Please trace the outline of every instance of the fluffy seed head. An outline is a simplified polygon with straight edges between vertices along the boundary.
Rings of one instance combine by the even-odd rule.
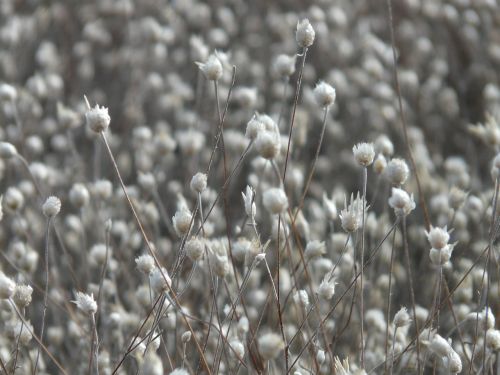
[[[138,270],[142,273],[146,275],[150,275],[153,271],[155,268],[155,263],[154,259],[151,255],[147,254],[145,254],[138,256],[135,260],[136,266]]]
[[[335,292],[335,287],[336,285],[335,278],[331,276],[330,271],[323,279],[318,289],[318,295],[323,298],[327,300],[330,300],[333,296]]]
[[[16,147],[12,144],[8,142],[0,142],[0,158],[6,160],[10,159],[18,154],[17,151]]]
[[[13,297],[13,299],[17,306],[21,308],[25,308],[26,307],[31,303],[32,299],[32,294],[33,290],[31,286],[27,285],[16,285]]]
[[[176,212],[173,218],[173,225],[176,232],[179,237],[181,237],[185,235],[189,230],[192,218],[192,215],[190,211],[186,208],[182,208]]]
[[[328,84],[321,80],[316,86],[313,92],[316,101],[319,106],[323,108],[326,108],[330,106],[335,102],[336,96],[336,90],[332,86]]]
[[[401,189],[392,187],[392,194],[388,201],[389,205],[393,208],[396,215],[400,217],[407,216],[411,211],[415,209],[416,205],[413,198],[413,193],[411,196],[405,191]]]
[[[276,358],[279,354],[284,348],[284,344],[281,336],[275,333],[270,332],[263,335],[258,339],[258,345],[259,351],[262,357],[265,361]]]
[[[72,187],[69,193],[69,197],[71,204],[72,204],[77,208],[81,208],[85,206],[89,203],[90,198],[88,190],[84,185],[80,183],[75,183]]]
[[[288,207],[288,201],[287,197],[285,193],[282,189],[278,188],[270,188],[264,192],[263,197],[263,204],[267,211],[268,211],[272,214],[279,214],[285,211]]]
[[[193,192],[200,193],[204,191],[206,189],[207,185],[207,176],[205,173],[197,172],[192,178],[190,183],[190,187]]]
[[[394,158],[389,161],[385,170],[386,175],[391,184],[395,186],[400,186],[404,184],[408,178],[410,173],[409,168],[405,161],[402,159]]]
[[[60,211],[61,207],[61,203],[60,199],[54,196],[49,196],[46,200],[42,206],[42,210],[44,215],[49,218],[52,218],[56,216]]]
[[[284,78],[290,77],[295,71],[296,55],[290,56],[285,54],[281,54],[276,57],[273,65],[273,69],[277,76]]]
[[[494,352],[500,350],[500,331],[498,330],[493,329],[489,329],[486,334],[486,342],[487,348]]]
[[[375,156],[374,148],[372,143],[366,143],[362,142],[364,143],[359,143],[353,147],[353,152],[356,162],[362,166],[366,167],[372,164]]]
[[[186,242],[185,247],[186,253],[189,258],[194,262],[200,259],[203,255],[204,249],[204,245],[202,241],[198,238],[197,237],[193,237]]]
[[[407,311],[406,307],[402,307],[395,315],[393,321],[394,327],[399,328],[410,324],[412,320],[411,319]]]
[[[95,314],[97,311],[97,304],[92,294],[89,295],[82,292],[77,292],[76,295],[76,300],[71,302],[75,304],[82,312],[88,315]]]
[[[281,142],[279,132],[278,134],[276,131],[265,130],[258,132],[255,141],[255,147],[260,156],[264,158],[269,160],[273,159],[277,157],[280,151],[281,147]]]
[[[16,285],[14,281],[8,277],[2,272],[0,270],[0,299],[8,299],[14,295]]]
[[[97,103],[94,108],[90,108],[90,105],[88,105],[88,109],[85,115],[87,125],[93,132],[97,133],[101,133],[107,130],[109,126],[111,119],[108,112],[108,108],[104,107],[100,107]]]
[[[155,270],[151,273],[150,274],[150,280],[151,286],[156,293],[161,293],[169,290],[169,286],[171,286],[171,280],[166,269],[162,267],[161,270],[159,268],[155,268]]]
[[[315,36],[315,32],[313,28],[308,19],[303,19],[297,23],[296,34],[296,40],[299,47],[304,48],[310,47],[314,42]]]
[[[428,240],[432,247],[437,249],[441,249],[445,247],[448,243],[450,236],[446,226],[444,228],[436,227],[431,226],[430,230],[425,232]]]
[[[222,77],[223,71],[223,67],[221,62],[215,54],[211,54],[205,63],[196,62],[199,68],[208,80],[213,81],[218,81]]]
[[[245,134],[245,136],[251,140],[255,140],[260,132],[264,130],[265,130],[265,124],[261,121],[255,116],[253,116],[251,120],[247,123]]]

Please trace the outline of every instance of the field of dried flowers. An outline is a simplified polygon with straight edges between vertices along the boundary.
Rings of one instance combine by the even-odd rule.
[[[498,240],[500,232],[500,10],[496,0],[252,0],[121,0],[79,1],[1,0],[0,9],[0,374],[140,374],[144,375],[233,374],[500,374],[500,332],[496,323],[500,313],[500,274]]]

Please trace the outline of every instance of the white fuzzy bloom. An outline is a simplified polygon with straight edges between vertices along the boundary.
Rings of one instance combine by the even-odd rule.
[[[279,214],[285,211],[288,207],[288,200],[286,195],[283,189],[277,188],[270,188],[264,192],[263,197],[263,204],[267,211],[268,211],[272,214]]]
[[[150,280],[151,286],[156,293],[161,293],[169,290],[171,285],[171,280],[166,269],[162,267],[161,270],[157,268],[156,267],[154,271],[150,273]]]
[[[311,46],[314,42],[315,36],[315,32],[313,28],[308,19],[303,19],[297,23],[296,34],[296,40],[299,47],[306,48]]]
[[[381,154],[379,154],[375,159],[373,164],[373,168],[376,174],[377,173],[378,175],[382,174],[387,166],[387,162],[385,157]]]
[[[431,248],[429,255],[431,261],[434,265],[441,266],[447,263],[451,258],[452,253],[455,245],[453,244],[448,244],[441,249]]]
[[[433,248],[440,249],[444,248],[448,243],[450,236],[446,226],[444,228],[436,227],[431,226],[431,228],[428,232],[426,231],[425,233],[429,242]]]
[[[318,295],[323,298],[327,300],[330,300],[333,296],[335,292],[335,287],[337,283],[335,282],[335,278],[331,277],[331,273],[329,272],[328,272],[323,279],[319,286],[318,291]]]
[[[298,290],[294,295],[294,299],[295,303],[299,305],[302,309],[306,310],[309,305],[309,298],[306,290]]]
[[[77,208],[81,208],[85,206],[89,203],[90,198],[88,189],[84,185],[80,183],[75,183],[72,187],[69,193],[69,199],[71,203],[72,204]]]
[[[258,340],[258,345],[259,351],[264,361],[268,361],[268,360],[276,358],[279,354],[284,348],[285,346],[281,336],[275,333],[270,332],[262,335]]]
[[[17,91],[15,87],[9,84],[5,83],[1,83],[0,86],[0,100],[12,101],[16,99],[17,97]]]
[[[2,272],[0,270],[0,299],[8,299],[13,296],[13,295],[15,291],[16,283]]]
[[[294,74],[295,70],[296,59],[296,55],[291,56],[284,54],[279,54],[275,59],[273,65],[273,69],[276,74],[277,75],[282,78],[286,78]]]
[[[407,311],[406,307],[402,307],[395,315],[393,321],[394,326],[397,328],[403,327],[410,324],[412,320],[409,315]]]
[[[438,334],[436,332],[432,338],[430,342],[430,350],[436,354],[437,356],[442,357],[440,358],[446,357],[452,353],[453,349],[448,341]]]
[[[323,192],[322,201],[324,210],[326,215],[328,219],[332,221],[336,219],[338,214],[336,205],[333,199],[329,199],[325,192],[324,194]]]
[[[54,196],[49,196],[46,200],[42,206],[42,210],[44,215],[49,218],[55,217],[60,211],[61,207],[61,203],[60,199]]]
[[[10,159],[18,154],[16,147],[12,144],[8,142],[0,142],[0,158],[6,160]]]
[[[410,195],[405,191],[401,189],[392,187],[392,194],[388,201],[390,207],[394,209],[395,214],[400,217],[407,216],[411,211],[415,209],[416,205],[412,195]]]
[[[193,237],[186,242],[185,247],[186,255],[194,262],[198,260],[203,256],[204,250],[204,245],[202,241],[198,238],[197,237]]]
[[[266,159],[270,160],[275,158],[279,155],[281,148],[281,142],[280,135],[275,128],[274,130],[265,130],[258,132],[254,145],[256,150],[260,156]]]
[[[372,143],[366,143],[365,142],[356,144],[353,148],[353,152],[356,162],[362,166],[366,167],[372,164],[374,160],[375,154],[374,148]]]
[[[23,193],[17,188],[15,187],[9,187],[6,192],[3,201],[5,207],[12,211],[16,211],[21,209],[23,207],[24,203],[25,202]]]
[[[192,215],[190,211],[185,207],[184,207],[177,211],[173,217],[173,225],[176,232],[179,237],[181,237],[187,234],[190,228],[191,223],[192,219]]]
[[[450,373],[455,374],[459,374],[462,370],[462,362],[460,357],[458,353],[453,350],[445,359],[445,366],[449,369]]]
[[[234,352],[238,357],[238,358],[243,359],[245,354],[245,348],[241,341],[236,339],[229,341],[230,348],[231,347]]]
[[[256,205],[254,200],[255,192],[252,187],[251,188],[248,184],[244,192],[242,192],[242,196],[244,203],[245,213],[252,219],[255,217],[256,213]]]
[[[312,240],[314,241],[309,241],[306,246],[304,255],[306,259],[310,259],[318,257],[320,257],[326,253],[326,247],[325,242],[316,240]]]
[[[251,119],[247,124],[245,134],[245,136],[251,140],[255,140],[260,132],[264,130],[265,130],[265,124],[261,121],[254,115]]]
[[[85,115],[87,124],[89,128],[93,131],[97,133],[101,133],[107,130],[109,126],[111,119],[108,112],[108,108],[104,107],[100,107],[96,104],[95,108],[89,108]]]
[[[486,344],[488,349],[494,352],[499,351],[500,349],[500,331],[498,330],[492,329],[488,329],[486,335]]]
[[[197,193],[200,193],[204,191],[207,187],[207,175],[204,173],[198,172],[193,176],[191,180],[190,185],[191,190]]]
[[[388,179],[392,185],[396,186],[400,186],[404,184],[408,178],[410,171],[408,166],[403,159],[394,158],[390,160],[385,169],[385,173]]]
[[[325,108],[329,107],[335,102],[336,96],[336,90],[330,85],[323,81],[320,81],[315,87],[313,91],[314,96],[317,103],[320,107]]]
[[[136,260],[135,261],[137,269],[142,273],[146,275],[150,275],[153,271],[155,268],[155,263],[154,259],[151,255],[147,254],[143,254],[134,259]]]
[[[97,313],[97,304],[92,294],[89,295],[82,292],[77,292],[76,295],[76,300],[71,302],[75,304],[82,312],[88,315]]]
[[[187,343],[191,340],[192,334],[190,331],[187,331],[183,333],[181,337],[181,341],[184,343]]]
[[[144,360],[140,362],[140,373],[144,375],[163,375],[164,371],[163,364],[161,359],[155,352],[148,351]]]
[[[32,299],[32,295],[33,289],[31,286],[27,285],[16,285],[15,288],[13,299],[17,306],[24,308],[28,306],[31,303]]]
[[[354,232],[359,229],[362,223],[363,207],[363,201],[359,198],[359,193],[355,200],[351,194],[350,204],[348,206],[345,200],[345,209],[341,210],[340,217],[342,227],[345,231],[350,233]]]
[[[223,71],[223,67],[221,62],[215,54],[211,54],[205,63],[197,62],[196,63],[199,68],[208,80],[213,81],[218,81],[222,77]]]

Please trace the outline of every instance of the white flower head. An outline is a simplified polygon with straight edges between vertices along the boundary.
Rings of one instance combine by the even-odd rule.
[[[393,321],[394,326],[397,328],[403,327],[410,324],[412,320],[409,315],[407,311],[406,307],[402,307],[395,315]]]
[[[353,152],[356,162],[362,166],[367,167],[373,163],[375,157],[375,153],[373,144],[371,143],[362,142],[357,144],[353,148]]]
[[[400,217],[407,216],[411,211],[415,209],[416,205],[414,200],[413,195],[414,194],[410,195],[405,191],[401,189],[392,187],[392,194],[388,201],[390,207],[394,209],[395,214]]]
[[[355,200],[351,193],[350,203],[348,206],[345,198],[345,208],[341,212],[339,216],[341,220],[341,224],[343,229],[347,232],[351,233],[357,231],[362,224],[363,208],[363,200],[359,196],[359,192]],[[368,208],[368,205],[365,209],[365,213]]]
[[[444,228],[436,227],[431,226],[430,230],[425,232],[426,235],[428,240],[432,247],[439,250],[443,248],[447,245],[450,238],[450,232],[447,231],[447,227],[445,226]]]
[[[211,54],[205,63],[196,62],[199,68],[208,80],[213,81],[218,81],[222,77],[223,71],[223,67],[221,62],[216,54]]]
[[[88,315],[95,314],[97,311],[97,304],[95,300],[94,299],[93,294],[88,295],[88,294],[81,292],[77,292],[76,295],[76,300],[71,302],[75,304],[81,311]]]
[[[61,207],[61,202],[59,198],[54,196],[49,196],[46,200],[42,206],[42,210],[45,216],[49,218],[55,217],[60,211]]]
[[[255,190],[254,192],[253,188],[248,185],[247,186],[244,193],[242,191],[242,195],[244,203],[245,212],[248,216],[248,217],[252,219],[255,217],[256,213],[255,194]]]
[[[85,98],[88,109],[85,115],[87,124],[90,129],[96,133],[101,133],[107,130],[109,126],[111,119],[108,112],[108,108],[104,107],[100,107],[97,103],[94,108],[91,108],[89,103],[86,97]]]
[[[311,46],[314,42],[315,36],[315,32],[313,28],[308,19],[303,19],[297,23],[296,34],[296,40],[299,47],[306,48]]]
[[[317,103],[320,107],[325,108],[329,107],[335,102],[336,96],[336,90],[330,85],[323,81],[320,81],[316,86],[313,91],[314,96]]]
[[[288,207],[288,199],[283,189],[279,188],[270,188],[264,192],[263,197],[263,204],[267,211],[268,211],[272,214],[279,214],[285,211]]]

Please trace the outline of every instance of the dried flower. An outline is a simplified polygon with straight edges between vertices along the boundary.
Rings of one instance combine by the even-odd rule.
[[[197,62],[196,63],[199,68],[208,80],[213,81],[218,81],[222,77],[223,71],[222,63],[219,59],[215,54],[211,54],[205,63]]]
[[[54,196],[49,196],[46,200],[42,206],[42,210],[44,215],[49,218],[52,218],[56,216],[60,211],[61,207],[61,203],[60,199]]]
[[[311,46],[314,42],[315,36],[315,32],[313,28],[308,19],[303,19],[297,23],[296,34],[296,40],[299,47],[303,48],[307,48]]]
[[[100,133],[104,132],[108,129],[111,119],[108,112],[108,108],[104,107],[100,107],[96,104],[94,108],[91,108],[87,101],[88,109],[85,115],[86,119],[87,125],[92,131],[96,133]]]
[[[400,217],[407,216],[410,212],[414,210],[416,206],[413,198],[413,194],[410,195],[405,191],[401,189],[392,187],[392,194],[388,201],[390,207],[394,209],[395,215]]]
[[[313,92],[316,101],[320,107],[325,108],[329,107],[335,102],[336,96],[336,92],[334,88],[330,85],[324,82],[325,81],[320,81],[316,86]]]
[[[374,148],[372,143],[357,143],[353,148],[353,152],[355,159],[361,166],[366,167],[372,164],[375,156]]]
[[[76,295],[76,300],[71,302],[75,304],[82,312],[88,315],[95,314],[97,311],[97,304],[92,294],[89,295],[82,292],[77,292]]]

